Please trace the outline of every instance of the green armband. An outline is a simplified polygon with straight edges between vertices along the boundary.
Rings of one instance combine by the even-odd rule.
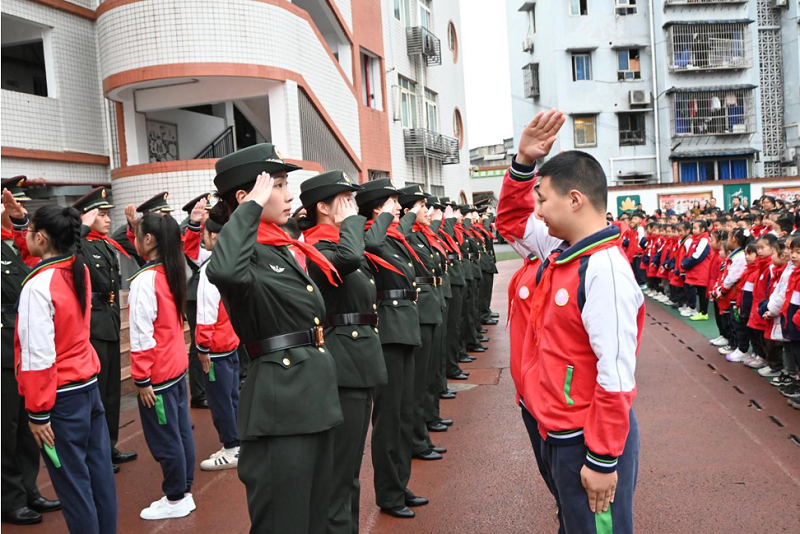
[[[161,395],[156,395],[155,407],[158,423],[160,425],[167,425],[167,420],[164,405],[163,399]]]
[[[45,443],[43,444],[44,450],[46,454],[50,459],[53,464],[57,469],[61,468],[61,463],[56,452],[55,447],[52,447]]]

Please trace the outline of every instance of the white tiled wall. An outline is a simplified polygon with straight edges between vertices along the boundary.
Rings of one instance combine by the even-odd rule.
[[[108,167],[101,165],[96,165],[13,158],[2,157],[2,176],[6,177],[24,175],[31,179],[43,179],[49,182],[62,182],[80,184],[102,184],[110,182]]]
[[[351,32],[353,28],[352,17],[352,9],[351,0],[333,0]]]

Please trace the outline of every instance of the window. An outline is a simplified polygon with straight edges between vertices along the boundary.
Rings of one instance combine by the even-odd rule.
[[[529,22],[528,36],[531,36],[536,33],[536,4],[532,4],[528,13],[528,24]]]
[[[587,81],[592,79],[591,68],[591,57],[589,53],[572,54],[573,77],[573,81]]]
[[[54,97],[55,84],[50,42],[49,37],[51,29],[19,18],[2,14],[2,89],[43,97]]]
[[[615,0],[615,11],[616,15],[620,16],[624,16],[638,13],[637,12],[637,0]]]
[[[622,81],[627,80],[636,80],[641,79],[641,67],[639,49],[631,49],[629,50],[621,50],[617,52],[618,58],[618,80]]]
[[[539,63],[532,63],[523,67],[524,89],[524,98],[538,98],[540,94],[539,81]]]
[[[411,27],[411,13],[409,4],[410,0],[394,0],[394,15],[395,19],[404,23],[406,27]]]
[[[747,22],[721,22],[704,24],[675,24],[668,28],[668,57],[670,70],[679,72],[695,70],[730,70],[743,69],[752,67],[751,40],[751,33]]]
[[[570,0],[570,15],[575,16],[584,16],[588,15],[588,0]]]
[[[362,50],[361,54],[362,76],[361,84],[362,104],[367,107],[378,110],[383,110],[382,93],[382,82],[381,75],[382,73],[381,62],[379,58]]]
[[[597,146],[596,131],[596,116],[574,116],[574,144],[575,148],[588,148]]]
[[[417,128],[417,106],[416,83],[399,76],[400,94],[400,101],[401,121],[403,128]]]
[[[453,122],[454,136],[459,142],[459,149],[463,147],[464,139],[463,122],[460,111],[457,107],[453,114]]]
[[[748,178],[749,170],[748,160],[744,158],[735,158],[731,159],[722,159],[716,160],[710,159],[706,159],[691,161],[681,161],[679,168],[681,182],[692,182],[716,180],[743,179]]]
[[[428,30],[431,30],[433,26],[432,22],[431,9],[429,4],[429,0],[419,0],[419,23],[418,25]]]
[[[735,86],[729,90],[723,89],[708,91],[683,91],[673,93],[672,131],[674,136],[735,135],[755,133],[755,118],[754,89],[742,89]]]
[[[432,132],[437,133],[439,132],[438,117],[438,95],[426,88],[425,91],[425,101],[426,123],[427,129]]]
[[[619,146],[634,146],[646,144],[645,117],[645,113],[622,113],[618,115],[619,125]]]
[[[447,35],[448,42],[448,46],[450,50],[453,54],[453,59],[454,63],[458,60],[458,42],[456,29],[454,24],[451,20],[448,24]]]

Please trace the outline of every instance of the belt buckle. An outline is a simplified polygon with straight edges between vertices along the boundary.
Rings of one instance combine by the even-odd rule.
[[[321,326],[317,326],[313,329],[315,332],[315,343],[317,347],[323,347],[325,343],[324,336],[324,328]]]
[[[114,292],[110,292],[108,298],[107,302],[110,304],[113,304],[115,300],[115,296]]]

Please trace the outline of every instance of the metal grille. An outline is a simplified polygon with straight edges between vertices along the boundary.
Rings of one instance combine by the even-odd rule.
[[[783,127],[784,98],[782,68],[780,23],[781,25],[780,11],[772,8],[770,0],[757,0],[758,47],[759,59],[760,103],[764,167],[764,176],[769,177],[781,176],[785,174],[779,160],[781,153],[785,146]]]
[[[677,71],[743,69],[752,67],[751,38],[746,23],[687,24],[677,24],[670,27],[668,32],[670,70]]]
[[[443,164],[456,164],[460,162],[459,143],[457,139],[433,132],[426,129],[417,128],[415,129],[404,129],[404,136],[405,154],[407,158],[428,158],[435,161],[439,161]]]
[[[344,171],[352,177],[359,176],[359,172],[357,167],[328,127],[309,99],[302,90],[298,90],[298,98],[303,159],[318,162],[326,170],[339,169]]]
[[[646,145],[646,133],[644,129],[638,130],[619,130],[619,146],[629,146]]]
[[[677,92],[672,95],[672,137],[718,135],[737,135],[755,133],[754,89],[736,89],[732,90],[698,91]]]
[[[432,33],[428,29],[421,26],[407,28],[407,52],[409,56],[422,55],[425,59],[427,66],[437,65],[441,65],[441,47],[440,40]]]
[[[234,130],[233,126],[230,126],[197,155],[194,159],[216,159],[224,157],[234,152]]]
[[[531,63],[523,67],[524,87],[524,98],[537,98],[540,96],[539,79],[539,64]]]
[[[668,6],[671,5],[698,5],[721,4],[738,4],[745,3],[749,0],[665,0],[664,4]]]

